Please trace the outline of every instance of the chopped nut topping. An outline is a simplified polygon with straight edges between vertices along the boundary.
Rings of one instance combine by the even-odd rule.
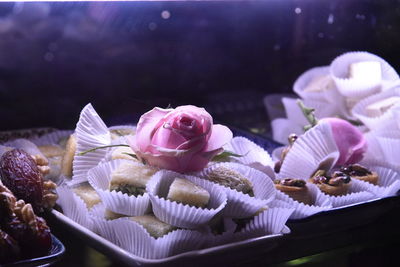
[[[350,176],[340,171],[336,171],[330,176],[325,172],[327,171],[319,170],[318,170],[311,179],[311,181],[315,184],[328,184],[334,186],[338,186],[342,184],[346,184],[350,182],[351,180]]]
[[[286,179],[279,180],[275,180],[274,183],[276,184],[280,184],[286,186],[304,187],[306,184],[305,180],[299,179],[286,178]]]
[[[348,175],[352,176],[356,176],[361,177],[359,176],[364,176],[372,174],[368,169],[358,164],[355,164],[351,165],[344,167],[341,168],[340,171]]]

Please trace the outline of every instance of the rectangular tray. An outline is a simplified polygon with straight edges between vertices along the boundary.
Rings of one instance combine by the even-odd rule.
[[[317,253],[334,248],[365,241],[366,235],[379,241],[390,236],[390,228],[395,228],[400,221],[400,196],[378,199],[321,212],[300,220],[289,220],[287,224],[292,232],[287,235],[269,235],[205,249],[191,251],[166,258],[155,260],[145,259],[131,254],[73,221],[56,210],[51,211],[50,218],[80,238],[86,243],[108,256],[117,262],[132,266],[179,266],[185,264],[196,266],[208,265],[213,266],[231,264],[238,265],[256,262],[264,264],[277,263]],[[234,135],[248,138],[270,152],[281,145],[265,137],[236,128],[232,128]],[[376,223],[383,220],[388,226],[383,227]],[[24,131],[23,137],[27,137]],[[312,244],[306,246],[303,244]]]
[[[173,256],[161,259],[145,259],[134,255],[122,249],[114,244],[75,222],[56,210],[52,210],[51,217],[58,222],[69,231],[75,234],[85,242],[109,257],[118,262],[132,266],[149,266],[172,265],[177,266],[191,264],[195,262],[196,265],[205,265],[209,263],[218,264],[239,263],[246,260],[249,257],[259,257],[266,254],[270,250],[278,246],[284,235],[279,234],[264,236],[205,249],[190,251]]]

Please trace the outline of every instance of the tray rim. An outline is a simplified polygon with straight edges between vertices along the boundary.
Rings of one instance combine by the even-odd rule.
[[[188,258],[197,258],[203,256],[226,251],[233,248],[241,248],[266,242],[273,242],[282,238],[289,234],[276,234],[266,235],[241,241],[229,243],[208,248],[194,250],[159,259],[148,259],[137,256],[127,251],[83,226],[77,223],[57,210],[53,210],[51,214],[56,220],[64,225],[66,225],[76,234],[78,233],[80,238],[91,241],[95,248],[103,247],[102,251],[106,248],[109,251],[115,253],[114,257],[117,255],[121,261],[132,264],[132,262],[138,265],[152,265],[171,264],[178,260]]]

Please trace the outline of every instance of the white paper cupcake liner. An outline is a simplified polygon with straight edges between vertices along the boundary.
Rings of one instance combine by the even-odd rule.
[[[379,177],[377,185],[370,184],[367,188],[368,191],[371,192],[378,197],[382,198],[396,195],[400,188],[400,173],[398,169],[392,169],[389,164],[376,163],[368,164],[364,165],[370,170],[377,173]]]
[[[371,104],[384,99],[394,96],[400,96],[400,86],[398,86],[381,93],[372,95],[364,99],[355,105],[352,110],[352,114],[356,117],[363,123],[371,130],[381,128],[385,128],[386,126],[390,127],[390,125],[394,123],[394,115],[392,110],[400,107],[400,102],[391,107],[385,112],[381,116],[373,117],[369,116],[366,112],[366,108]]]
[[[158,259],[163,258],[191,250],[198,249],[204,246],[206,240],[203,234],[197,231],[185,230],[176,230],[162,237],[156,239],[150,236],[148,232],[139,224],[130,220],[124,219],[114,220],[114,226],[117,236],[122,248],[139,257],[150,259]]]
[[[237,162],[251,167],[261,171],[265,173],[269,176],[273,178],[275,175],[273,170],[274,166],[274,162],[268,152],[253,142],[246,138],[242,137],[234,137],[228,144],[224,146],[224,150],[230,151],[243,156],[241,157],[232,157],[231,162]]]
[[[374,199],[378,198],[377,197],[372,191],[374,190],[373,185],[356,179],[352,179],[349,189],[348,194],[341,196],[334,196],[326,195],[324,192],[323,194],[327,196],[330,200],[332,204],[333,208],[346,206],[348,205],[360,203]]]
[[[88,180],[89,182],[99,195],[107,209],[117,213],[132,216],[138,216],[142,215],[146,213],[150,210],[150,201],[148,193],[144,193],[143,195],[137,197],[122,193],[123,192],[110,191],[109,188],[111,177],[111,173],[120,165],[125,162],[139,166],[145,166],[140,163],[127,160],[114,160],[99,165],[91,169],[88,174]]]
[[[251,238],[263,236],[267,235],[280,234],[286,234],[290,233],[290,229],[285,225],[290,216],[294,210],[293,208],[286,208],[280,207],[278,208],[269,208],[263,212],[256,216],[239,232],[235,232],[237,225],[230,219],[224,218],[224,224],[225,232],[219,235],[208,234],[208,238],[207,247],[211,247],[220,245],[232,242],[235,242]]]
[[[363,135],[365,136],[367,143],[367,150],[364,154],[362,161],[365,161],[376,160],[384,158],[384,154],[380,145],[377,139],[377,136],[372,132],[367,132],[367,133]]]
[[[278,177],[281,178],[287,178],[306,179],[310,178],[313,173],[321,167],[325,169],[331,169],[337,161],[339,157],[339,152],[333,137],[331,127],[329,123],[322,121],[299,137],[294,143],[292,147],[287,154],[282,164]]]
[[[121,148],[119,147],[109,147],[111,148],[107,148],[107,151],[105,155],[101,160],[100,162],[103,163],[113,160],[113,154],[116,149]],[[128,145],[128,140],[127,142],[126,136],[121,136],[117,138],[116,138],[111,141],[110,145]],[[127,155],[126,159],[132,160],[134,161],[138,161],[138,160],[134,158]],[[131,153],[134,154],[133,150]]]
[[[69,130],[56,130],[56,131],[49,133],[37,138],[30,140],[38,146],[49,145],[59,145],[61,140],[69,137],[75,131]]]
[[[225,208],[227,201],[226,193],[213,183],[197,177],[181,174],[171,171],[161,170],[155,174],[147,184],[146,190],[149,194],[155,216],[162,221],[174,226],[192,229],[197,228],[206,224],[218,213]],[[177,177],[186,179],[203,188],[210,193],[210,199],[207,208],[200,208],[187,205],[166,199],[167,194],[170,186],[173,181]]]
[[[79,120],[75,131],[77,142],[77,149],[73,163],[73,180],[80,181],[87,181],[87,172],[92,168],[98,165],[98,164],[105,156],[107,152],[107,148],[100,149],[87,153],[84,155],[79,155],[79,153],[97,147],[109,145],[111,144],[111,138],[107,127],[94,109],[91,104],[87,104],[81,112]]]
[[[119,238],[116,233],[116,229],[118,226],[118,221],[114,220],[106,220],[104,217],[105,212],[106,208],[104,204],[100,203],[96,205],[90,210],[89,215],[93,223],[93,228],[96,233],[113,243],[119,246],[121,246],[121,244]]]
[[[86,205],[82,199],[73,192],[71,188],[66,185],[62,185],[55,188],[58,196],[57,204],[61,206],[63,210],[63,214],[65,215],[74,221],[87,228],[90,230],[94,230],[93,222],[89,216],[89,212]]]
[[[212,247],[221,245],[229,243],[233,241],[234,233],[237,227],[237,224],[230,218],[224,217],[223,220],[224,230],[225,231],[220,234],[214,235],[209,229],[209,231],[206,236],[206,242],[205,246],[208,247]]]
[[[395,70],[383,59],[373,54],[366,52],[348,52],[334,59],[330,66],[330,72],[340,93],[347,97],[360,99],[380,91],[382,81],[365,81],[362,79],[349,79],[348,76],[349,70],[349,66],[353,63],[365,61],[376,61],[380,63],[381,67],[381,72],[382,80],[387,81],[394,81],[399,79],[399,77]]]
[[[279,143],[287,145],[288,143],[288,136],[293,133],[299,136],[303,134],[304,133],[303,126],[296,122],[283,118],[277,118],[279,119],[274,119],[271,123],[272,132],[273,140],[274,140]]]
[[[288,120],[296,123],[301,126],[305,126],[305,125],[309,124],[302,111],[297,103],[298,98],[291,98],[285,97],[281,99],[284,106],[286,114],[286,116]]]
[[[315,205],[308,205],[299,202],[291,198],[286,194],[278,190],[277,193],[277,201],[274,201],[271,205],[274,207],[289,208],[293,208],[294,210],[290,217],[292,219],[302,219],[310,216],[319,212],[331,209],[332,205],[331,201],[327,195],[323,194],[314,184],[307,183],[307,187],[311,195]],[[283,203],[287,203],[286,205]]]
[[[333,103],[322,101],[317,100],[305,99],[303,101],[305,106],[316,109],[314,113],[316,117],[320,119],[328,117],[350,117],[350,113],[347,109],[344,99],[343,100],[341,96],[334,98],[335,102]]]
[[[227,194],[228,202],[223,212],[223,215],[229,217],[240,218],[251,217],[258,211],[268,205],[274,198],[275,200],[276,190],[271,178],[266,174],[248,166],[236,163],[216,163],[199,173],[199,176],[206,177],[215,169],[219,167],[224,167],[240,173],[252,183],[253,187],[254,197],[248,195],[233,189],[216,184],[214,184]]]
[[[17,149],[21,149],[27,152],[28,154],[33,155],[38,155],[44,156],[37,146],[37,145],[27,139],[19,138],[21,139],[17,139],[10,141],[9,141],[3,144],[4,146],[11,147]]]
[[[279,161],[280,159],[281,161],[281,157],[283,149],[285,149],[286,146],[282,146],[275,148],[272,152],[271,157],[272,155],[272,160],[275,162]]]
[[[378,142],[383,153],[385,160],[393,164],[399,164],[400,154],[400,138],[398,139],[388,137],[384,137],[378,136],[377,138],[377,142]]]

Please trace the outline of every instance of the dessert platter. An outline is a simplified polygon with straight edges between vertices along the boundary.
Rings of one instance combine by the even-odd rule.
[[[314,69],[295,82],[295,90],[304,100],[283,99],[288,118],[273,122],[274,136],[281,140],[287,139],[285,146],[263,137],[215,123],[206,109],[190,105],[164,109],[156,107],[142,115],[138,121],[128,125],[107,126],[91,104],[84,106],[74,130],[43,129],[21,138],[13,138],[11,133],[3,133],[0,149],[1,178],[4,185],[19,189],[14,194],[29,204],[31,211],[51,208],[57,202],[56,208],[51,211],[51,217],[94,247],[120,262],[131,265],[149,265],[217,262],[222,259],[231,263],[248,258],[268,255],[268,251],[287,244],[292,236],[337,231],[367,223],[399,206],[400,172],[399,162],[390,157],[400,150],[399,133],[400,129],[398,75],[384,60],[368,53],[349,53],[339,57],[328,67]],[[10,182],[11,172],[7,173],[8,162],[17,162],[22,155],[41,178],[40,201],[30,196],[19,196],[19,191],[30,191],[17,181]],[[23,218],[21,204],[15,200],[9,213]],[[319,111],[320,105],[326,105],[331,113]],[[26,162],[12,165],[22,169]],[[336,103],[326,104],[331,100]]]

